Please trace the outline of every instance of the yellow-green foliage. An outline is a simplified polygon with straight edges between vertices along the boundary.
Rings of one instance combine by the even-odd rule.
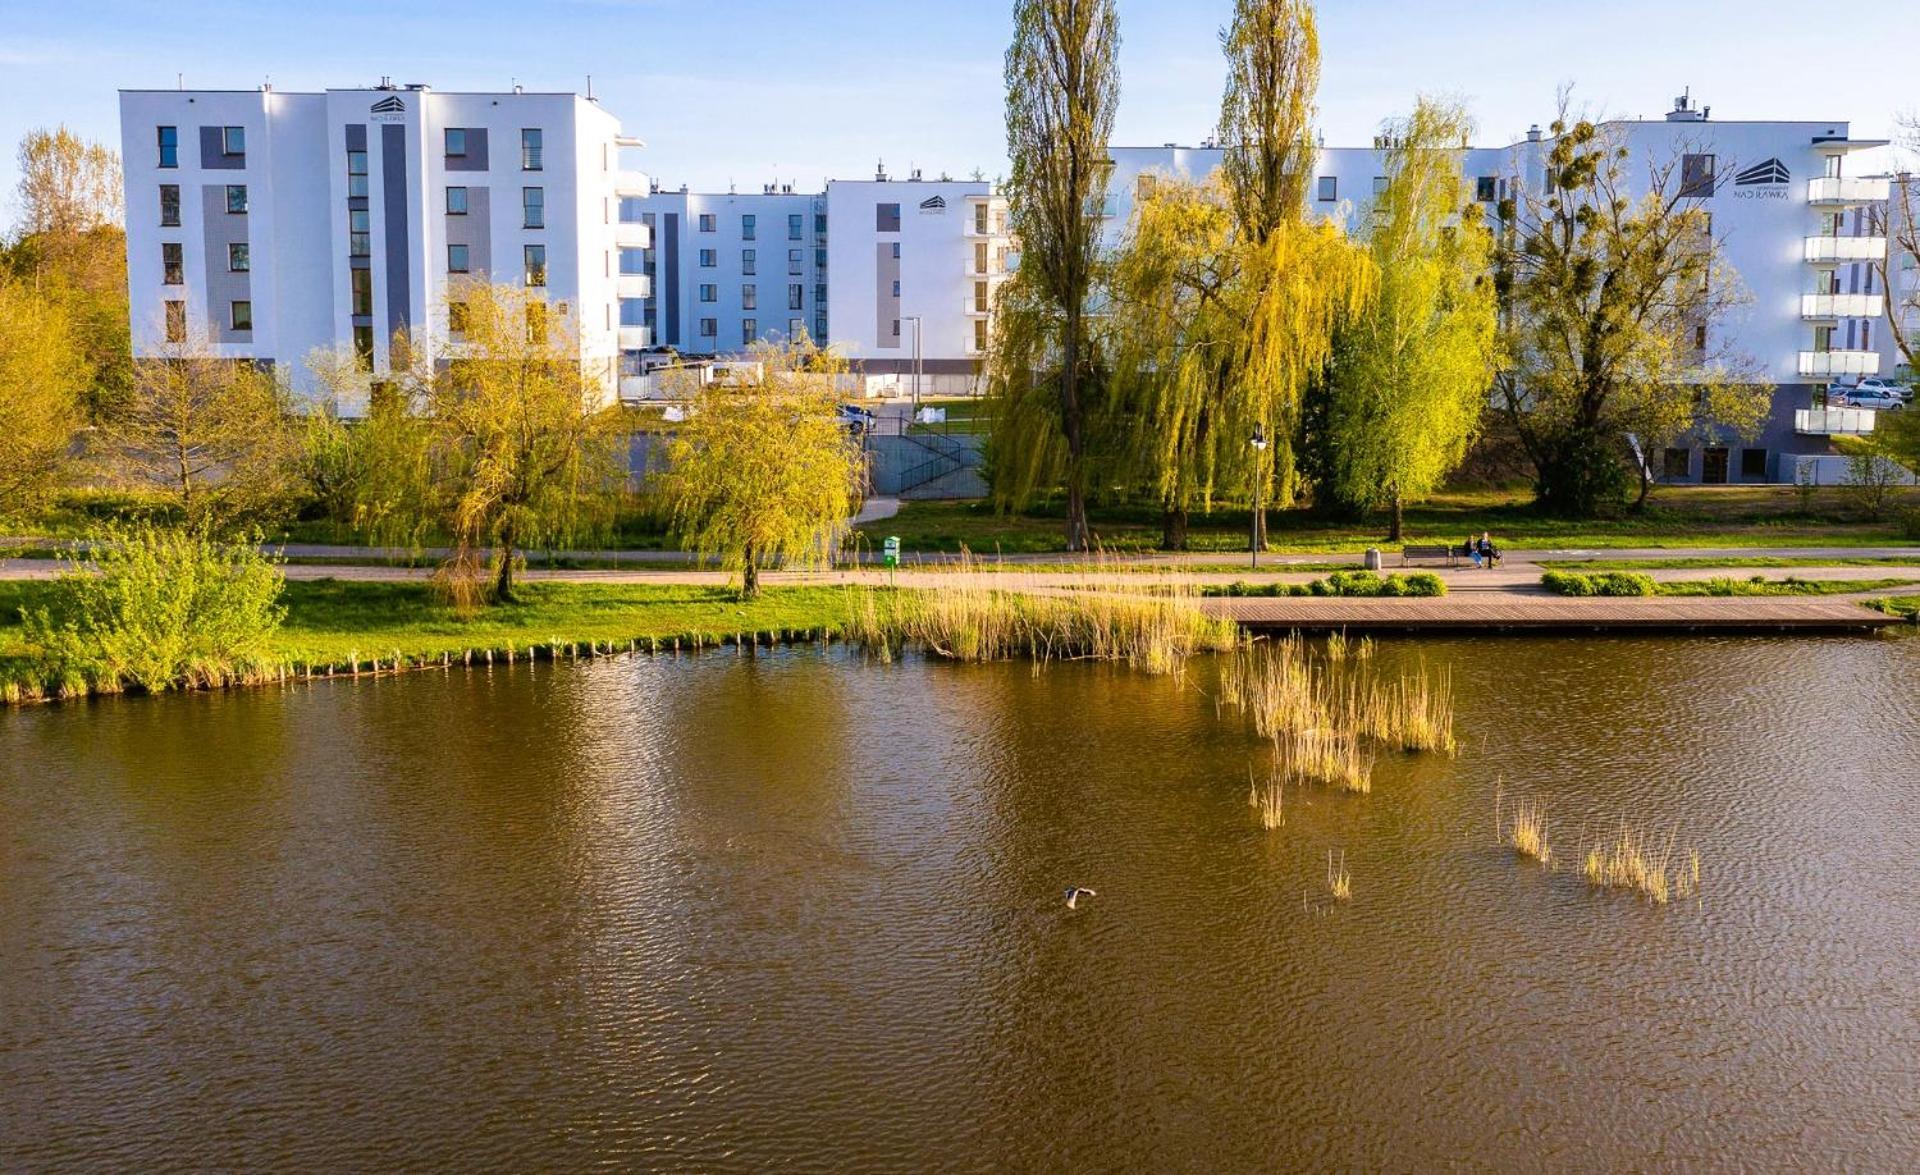
[[[0,517],[26,511],[54,487],[66,462],[80,418],[80,399],[87,375],[85,356],[64,304],[22,282],[0,275]]]
[[[1653,904],[1667,904],[1672,898],[1698,895],[1700,879],[1700,859],[1697,851],[1689,851],[1682,860],[1677,857],[1672,838],[1656,849],[1646,836],[1623,822],[1616,835],[1588,846],[1582,871],[1589,882],[1597,887],[1630,889]]]
[[[855,509],[860,483],[859,444],[835,418],[834,386],[845,365],[803,339],[787,348],[762,348],[755,353],[759,376],[745,383],[715,383],[693,393],[688,417],[668,447],[668,469],[659,481],[676,536],[688,548],[741,575],[744,595],[757,591],[759,567],[765,563],[829,565]]]
[[[87,556],[72,556],[51,604],[25,613],[24,637],[44,692],[67,695],[135,689],[157,692],[180,686],[201,687],[246,680],[271,670],[270,641],[285,615],[279,601],[283,580],[279,570],[250,544],[222,544],[199,532],[145,528],[99,536]]]
[[[1284,779],[1279,772],[1272,772],[1264,783],[1255,782],[1250,768],[1249,806],[1257,812],[1263,828],[1275,831],[1284,825]]]

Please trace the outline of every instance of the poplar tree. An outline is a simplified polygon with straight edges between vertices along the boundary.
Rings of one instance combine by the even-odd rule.
[[[0,516],[24,514],[55,486],[69,463],[69,453],[81,420],[80,399],[89,366],[61,303],[36,295],[28,285],[0,274]]]
[[[1389,124],[1384,136],[1383,167],[1387,183],[1366,216],[1366,245],[1379,276],[1378,294],[1368,310],[1339,331],[1326,415],[1329,492],[1339,501],[1361,507],[1391,509],[1389,541],[1401,542],[1403,505],[1432,493],[1463,458],[1490,402],[1497,306],[1489,267],[1493,241],[1463,179],[1459,150],[1465,146],[1472,124],[1462,107],[1422,99],[1408,118]]]
[[[1110,170],[1108,150],[1118,98],[1118,28],[1113,0],[1016,0],[1013,39],[1005,57],[1007,139],[1011,170],[1008,190],[1009,212],[1020,240],[1020,267],[1003,292],[989,364],[990,385],[999,402],[991,462],[996,497],[1005,505],[1020,505],[1041,489],[1063,482],[1066,495],[1066,540],[1069,551],[1086,550],[1091,541],[1085,508],[1094,466],[1089,426],[1102,391],[1103,369],[1089,330],[1089,299],[1094,295],[1099,267],[1100,226]]]

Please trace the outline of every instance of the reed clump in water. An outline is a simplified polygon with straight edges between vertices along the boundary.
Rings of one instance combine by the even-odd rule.
[[[1544,810],[1537,802],[1523,798],[1517,802],[1512,823],[1506,827],[1504,839],[1519,855],[1533,860],[1546,867],[1551,867],[1551,850],[1547,836],[1547,822]],[[1498,800],[1496,806],[1496,820],[1498,820]]]
[[[1329,891],[1336,900],[1344,901],[1351,899],[1351,875],[1344,862],[1344,851],[1339,852],[1338,857],[1331,849],[1328,854],[1327,883]]]
[[[1284,809],[1283,780],[1278,772],[1272,773],[1264,784],[1255,782],[1251,766],[1249,772],[1249,804],[1257,813],[1263,828],[1270,831],[1280,829],[1284,824]]]
[[[1363,752],[1357,733],[1325,727],[1312,727],[1288,732],[1275,739],[1277,768],[1286,778],[1329,785],[1347,791],[1364,794],[1371,791],[1371,759]]]
[[[1690,851],[1678,860],[1672,838],[1656,849],[1647,837],[1623,822],[1616,834],[1589,846],[1583,862],[1583,872],[1589,883],[1597,887],[1631,890],[1653,904],[1666,904],[1673,899],[1698,895],[1700,880],[1700,859],[1697,851]]]

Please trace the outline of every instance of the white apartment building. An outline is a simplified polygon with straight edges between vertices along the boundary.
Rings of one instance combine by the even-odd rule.
[[[388,341],[404,331],[416,352],[431,353],[446,337],[448,283],[466,277],[542,289],[556,313],[573,317],[582,357],[611,387],[619,352],[637,353],[652,342],[641,321],[649,286],[640,258],[650,243],[647,227],[620,217],[622,196],[647,194],[646,176],[620,170],[620,148],[638,146],[594,100],[569,93],[449,93],[386,85],[321,92],[139,90],[120,93],[133,347],[137,358],[175,353],[182,344],[284,370],[296,390],[312,388],[308,359],[314,352],[352,348],[374,379],[392,370]]]
[[[1886,256],[1887,239],[1874,228],[1888,198],[1889,180],[1873,175],[1886,143],[1851,139],[1846,121],[1717,121],[1683,97],[1664,119],[1607,121],[1602,130],[1629,152],[1625,175],[1644,192],[1650,168],[1676,162],[1683,191],[1709,211],[1713,233],[1750,299],[1715,330],[1726,334],[1702,342],[1744,355],[1775,390],[1771,417],[1757,437],[1715,436],[1645,454],[1656,476],[1665,480],[1714,483],[1792,481],[1802,458],[1832,454],[1832,436],[1871,430],[1872,412],[1826,410],[1826,388],[1892,369],[1897,361],[1883,318],[1886,300],[1869,263]],[[1158,175],[1204,178],[1221,164],[1219,148],[1114,148],[1106,239],[1117,244],[1139,192]],[[1378,148],[1322,148],[1309,197],[1315,210],[1358,231],[1374,195],[1385,182]],[[1493,213],[1499,198],[1517,181],[1538,192],[1551,139],[1535,129],[1519,144],[1466,150],[1463,168],[1476,197]]]

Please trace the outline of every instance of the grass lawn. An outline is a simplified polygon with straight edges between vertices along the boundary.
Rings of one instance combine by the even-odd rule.
[[[428,585],[319,580],[287,583],[283,599],[289,613],[273,644],[280,659],[305,665],[400,657],[417,660],[490,649],[519,651],[556,641],[572,645],[681,640],[682,644],[731,642],[739,635],[766,637],[842,630],[849,614],[846,589],[835,587],[770,587],[752,602],[741,602],[727,589],[700,586],[530,583],[518,588],[522,601],[463,617],[439,600]],[[52,590],[49,581],[0,581],[0,678],[25,655],[19,610],[37,606]]]
[[[1663,582],[1656,585],[1655,594],[1660,596],[1687,597],[1710,596],[1796,596],[1848,594],[1905,587],[1914,583],[1911,579],[1895,578],[1819,581],[1799,580],[1790,577],[1782,580],[1738,580],[1727,578],[1703,581]]]
[[[1891,615],[1903,617],[1912,620],[1920,616],[1920,596],[1885,597],[1869,602],[1868,606]]]
[[[1821,567],[1853,566],[1860,567],[1905,567],[1920,566],[1920,558],[1897,556],[1865,557],[1844,556],[1816,557],[1775,556],[1771,557],[1604,559],[1552,560],[1550,566],[1557,570],[1594,571],[1636,571],[1670,569],[1781,569],[1816,566]]]
[[[1501,545],[1538,549],[1558,547],[1795,546],[1893,545],[1911,542],[1892,521],[1870,522],[1859,517],[1844,489],[1819,489],[1805,512],[1792,486],[1742,486],[1734,487],[1668,487],[1657,492],[1644,513],[1572,522],[1534,514],[1523,491],[1484,491],[1444,494],[1405,511],[1409,543],[1456,542],[1488,530]],[[861,527],[868,543],[875,546],[888,535],[899,535],[907,552],[951,552],[963,546],[981,555],[1062,551],[1062,515],[1058,506],[1044,506],[1025,513],[1001,515],[985,502],[908,502],[896,516]],[[1383,543],[1384,523],[1329,521],[1302,509],[1270,512],[1267,549],[1277,552],[1352,552]],[[1129,554],[1156,549],[1161,536],[1158,512],[1148,507],[1094,507],[1090,522],[1101,549]],[[1189,535],[1192,548],[1199,551],[1245,550],[1249,518],[1246,510],[1221,510],[1191,517]],[[1907,504],[1920,504],[1920,495],[1909,495]]]

